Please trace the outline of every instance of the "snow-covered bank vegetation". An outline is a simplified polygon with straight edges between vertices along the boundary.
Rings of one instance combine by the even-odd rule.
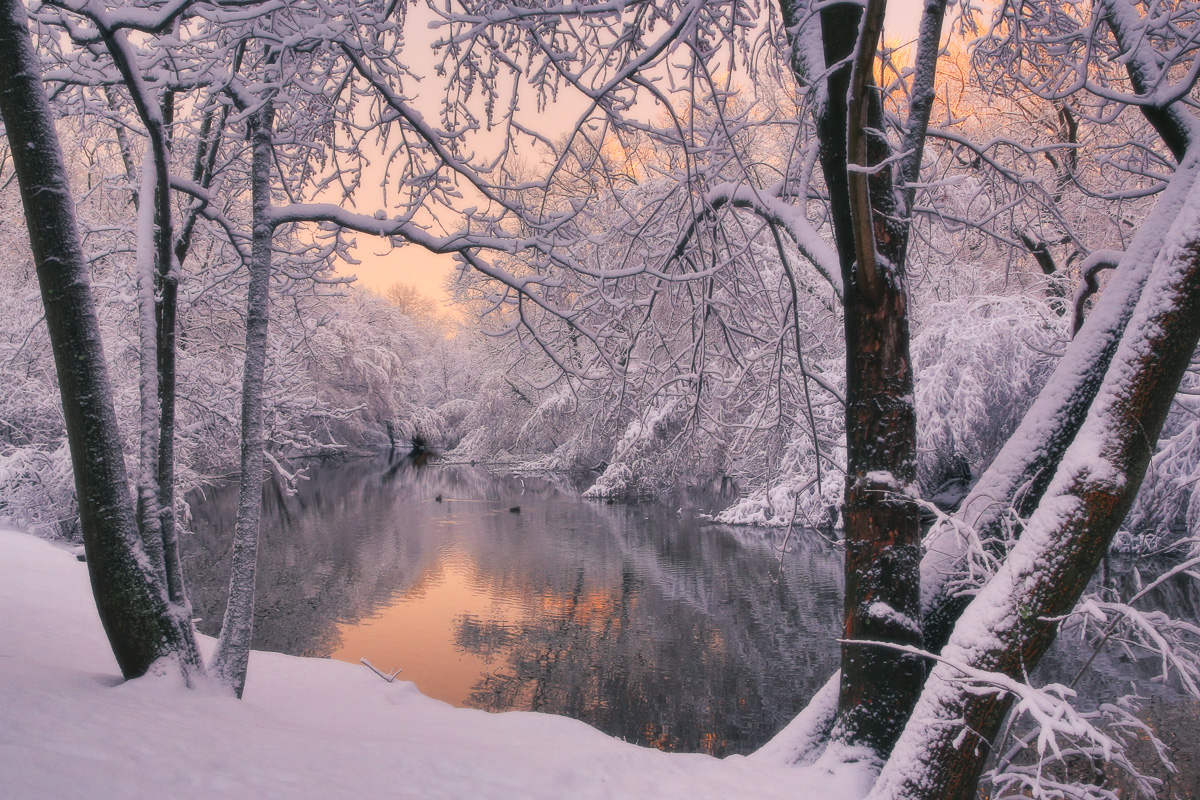
[[[834,524],[843,490],[844,420],[838,400],[845,382],[834,312],[817,297],[806,312],[810,332],[806,365],[829,389],[813,385],[812,415],[824,442],[820,485],[811,430],[794,386],[790,409],[771,420],[751,391],[771,392],[766,378],[709,401],[704,410],[718,421],[700,427],[687,381],[650,382],[648,368],[619,382],[571,380],[541,353],[510,337],[485,336],[472,323],[443,318],[412,290],[397,286],[388,298],[338,282],[285,281],[279,289],[291,297],[273,309],[267,377],[267,451],[286,474],[295,456],[348,453],[389,446],[389,423],[400,447],[419,441],[456,458],[565,471],[597,479],[588,495],[632,502],[690,489],[741,496],[718,517],[724,523],[778,526]],[[919,436],[919,484],[923,498],[950,507],[989,463],[1040,389],[1068,340],[1060,303],[1035,279],[1025,292],[980,296],[987,270],[977,266],[969,283],[931,273],[942,298],[919,310],[913,344]],[[20,243],[24,233],[15,187],[5,188],[3,284],[10,289],[0,297],[0,420],[0,516],[68,538],[78,538],[69,461],[46,332],[36,304],[36,281]],[[243,281],[230,271],[213,277],[206,263],[181,295],[179,479],[183,493],[237,473]],[[1194,527],[1200,493],[1199,377],[1188,373],[1120,546],[1155,551],[1172,532]],[[135,427],[137,377],[135,320],[131,318],[132,246],[115,250],[93,266],[101,296],[102,322],[117,346],[109,351],[122,423]],[[80,218],[88,228],[112,228],[125,190],[117,179],[87,191]],[[782,281],[776,252],[758,250],[754,270]],[[467,309],[481,289],[464,280],[455,290]],[[83,157],[91,151],[81,138],[70,146]],[[104,231],[119,243],[120,232]]]
[[[293,470],[286,458],[361,452],[389,446],[389,426],[402,447],[421,434],[442,447],[454,443],[440,429],[456,426],[462,415],[461,346],[447,337],[448,325],[439,319],[414,318],[382,296],[348,285],[282,277],[276,289],[287,299],[273,306],[264,396],[268,458],[283,473]],[[78,539],[73,483],[49,342],[40,308],[35,302],[37,287],[27,250],[17,245],[25,234],[14,186],[9,186],[0,200],[2,235],[9,239],[0,261],[0,412],[0,516],[71,539]],[[185,274],[180,294],[179,405],[176,456],[180,496],[207,483],[226,479],[237,473],[245,292],[244,277],[208,262]],[[131,299],[136,293],[129,235],[118,227],[125,191],[101,184],[92,190],[80,213],[86,231],[100,230],[112,240],[110,254],[92,263],[119,418],[125,430],[137,430],[138,389],[137,326]],[[88,214],[99,207],[113,217],[107,221]],[[131,464],[133,439],[126,437]],[[434,418],[438,433],[426,431]]]

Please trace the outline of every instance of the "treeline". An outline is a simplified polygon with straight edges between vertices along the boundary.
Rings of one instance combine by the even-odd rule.
[[[297,457],[356,454],[389,446],[388,427],[408,440],[425,419],[436,418],[459,422],[452,409],[472,388],[450,321],[402,284],[382,294],[342,282],[329,260],[307,278],[277,274],[274,288],[281,298],[272,308],[264,391],[267,465],[285,478],[294,474]],[[0,437],[0,516],[32,529],[78,541],[79,534],[73,480],[55,372],[15,185],[0,192],[0,235],[5,241],[0,265]],[[212,242],[202,242],[201,257],[186,263],[179,299],[177,481],[181,499],[194,489],[236,476],[240,441],[238,420],[244,352],[246,277]],[[75,134],[67,163],[88,165],[72,176],[82,198],[77,208],[86,241],[93,246],[91,271],[120,424],[128,433],[137,430],[139,371],[136,308],[136,269],[128,187],[102,155],[107,142]],[[127,435],[126,460],[133,464],[135,437]]]

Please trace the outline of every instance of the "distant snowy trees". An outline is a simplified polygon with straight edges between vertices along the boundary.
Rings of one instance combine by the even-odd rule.
[[[101,607],[122,605],[112,575],[151,598],[164,598],[159,622],[179,635],[147,636],[126,624],[107,625],[115,651],[138,650],[120,663],[128,675],[142,674],[157,657],[177,656],[187,676],[200,672],[176,544],[176,442],[195,447],[211,431],[221,445],[238,443],[243,487],[230,612],[215,662],[217,676],[241,694],[249,645],[262,464],[267,435],[318,446],[338,446],[323,422],[351,419],[368,400],[388,424],[405,403],[417,411],[416,392],[398,398],[403,377],[395,354],[355,350],[334,369],[321,370],[311,340],[340,316],[342,337],[372,317],[394,329],[412,324],[380,301],[359,296],[359,307],[374,307],[359,320],[332,301],[321,308],[303,307],[341,282],[329,276],[331,255],[344,251],[343,228],[359,229],[450,251],[469,246],[472,237],[450,240],[431,237],[408,219],[352,213],[327,204],[295,202],[323,190],[320,180],[356,183],[356,134],[350,133],[344,163],[326,175],[323,144],[333,146],[337,91],[327,70],[336,62],[369,71],[350,31],[367,23],[355,16],[313,38],[302,32],[324,19],[327,9],[304,6],[227,13],[217,6],[185,4],[115,8],[95,4],[38,6],[34,28],[51,68],[45,77],[58,86],[56,102],[101,125],[87,134],[97,173],[87,175],[87,189],[101,197],[112,224],[98,229],[92,258],[119,299],[134,299],[134,340],[127,339],[138,400],[135,530],[108,531],[121,546],[106,547],[91,518],[96,487],[78,483],[85,542]],[[120,436],[115,416],[99,425],[112,471],[103,491],[125,494]],[[31,48],[23,8],[15,4],[8,34],[23,45],[20,71],[36,84],[43,67]],[[63,226],[72,227],[76,216],[66,174],[42,178],[20,175],[27,198],[47,191],[29,180],[56,181]],[[62,164],[49,109],[43,99],[31,148]],[[113,390],[75,389],[67,379],[61,363],[58,377],[67,405],[86,400],[113,409]],[[368,390],[349,407],[336,407],[326,398],[333,382],[353,374]],[[96,323],[94,296],[47,302],[50,313],[80,314]],[[28,108],[37,107],[31,94],[19,96],[4,118],[11,140]],[[79,361],[102,375],[106,368],[94,329]],[[74,252],[68,286],[88,286],[82,252]],[[279,314],[290,336],[271,335],[271,296],[285,300]],[[207,457],[227,467],[220,448],[183,460],[190,467]],[[417,198],[408,211],[418,211],[427,188],[423,177],[412,178]],[[43,291],[57,274],[43,272],[43,253],[34,248]],[[115,162],[124,166],[124,187],[103,174]],[[51,237],[79,248],[79,238],[65,229]],[[73,449],[90,434],[67,425]],[[291,420],[271,420],[271,410],[291,406]],[[128,208],[112,208],[111,195],[124,190]],[[353,105],[356,87],[343,82],[344,101]],[[90,471],[75,455],[76,480]],[[234,386],[241,388],[241,404],[229,405]],[[387,331],[373,331],[362,339],[387,339]],[[386,85],[386,77],[374,76],[373,93]],[[422,127],[436,150],[439,133]],[[180,351],[194,371],[180,372]],[[195,424],[178,436],[177,420]],[[108,332],[127,338],[131,329],[118,327]],[[36,220],[36,209],[27,203],[26,218]],[[313,354],[311,370],[299,350]],[[31,478],[5,475],[17,485]],[[25,338],[41,333],[32,323]],[[244,343],[229,335],[244,330]]]

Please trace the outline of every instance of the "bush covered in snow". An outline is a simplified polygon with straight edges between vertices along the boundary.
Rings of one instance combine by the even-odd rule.
[[[948,506],[960,500],[973,477],[984,469],[1014,429],[1054,366],[1053,352],[1061,346],[1062,320],[1043,301],[1021,296],[993,296],[933,305],[922,315],[929,323],[917,326],[911,349],[915,373],[915,401],[918,419],[918,483],[923,497]],[[821,525],[833,524],[843,489],[842,472],[827,468],[819,487],[811,437],[801,424],[787,445],[778,476],[755,490],[721,514],[718,520],[732,524],[789,525],[795,519],[796,524]],[[829,438],[837,442],[828,459],[844,470],[844,417],[832,413],[826,421]]]

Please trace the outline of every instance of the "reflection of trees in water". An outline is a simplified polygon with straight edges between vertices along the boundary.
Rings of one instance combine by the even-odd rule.
[[[359,622],[405,596],[420,595],[426,582],[440,573],[439,560],[452,550],[471,571],[467,582],[507,605],[500,619],[464,616],[451,634],[459,647],[499,666],[477,683],[469,703],[489,710],[528,709],[570,715],[627,740],[670,749],[724,753],[750,751],[789,721],[834,668],[841,613],[840,554],[794,536],[781,573],[770,533],[703,526],[657,506],[613,506],[579,501],[570,487],[545,478],[492,475],[483,469],[452,467],[415,469],[404,456],[351,462],[318,468],[287,497],[273,481],[264,485],[263,542],[258,579],[255,647],[296,654],[327,655],[338,647],[337,624]],[[202,631],[214,634],[223,613],[237,492],[217,490],[193,501],[196,534],[186,538],[184,550],[192,598]],[[1160,666],[1149,658],[1133,664],[1117,647],[1097,656],[1078,684],[1081,695],[1105,701],[1125,692],[1132,674],[1145,694],[1167,698],[1147,709],[1157,731],[1195,762],[1192,728],[1198,711],[1154,681]],[[1195,582],[1184,579],[1165,585],[1147,605],[1186,619],[1197,619],[1200,597]],[[1091,651],[1068,634],[1039,670],[1040,682],[1070,680]],[[1132,566],[1114,561],[1111,572],[1125,597],[1132,593]],[[1145,561],[1137,563],[1146,576],[1153,572]]]
[[[669,749],[714,753],[748,752],[786,724],[837,665],[835,639],[840,621],[839,558],[808,544],[791,554],[779,581],[773,554],[766,547],[742,548],[727,532],[712,527],[678,531],[637,507],[605,509],[610,536],[581,542],[574,559],[596,563],[589,549],[617,549],[602,586],[582,564],[543,577],[545,583],[525,588],[553,599],[526,603],[531,613],[515,625],[464,617],[455,638],[460,647],[493,659],[502,652],[506,664],[481,680],[470,699],[472,706],[493,710],[520,708],[566,714],[631,741]],[[498,563],[511,564],[521,559],[501,558]],[[489,576],[505,583],[508,575]]]
[[[406,594],[418,594],[448,551],[466,555],[471,584],[519,611],[516,624],[465,616],[454,634],[460,647],[500,666],[477,685],[470,704],[493,710],[520,708],[570,715],[629,740],[674,749],[723,753],[748,751],[786,724],[835,666],[840,612],[840,556],[819,546],[802,544],[788,556],[781,576],[772,547],[758,538],[741,542],[726,529],[699,525],[662,508],[613,506],[583,502],[549,479],[495,475],[473,468],[414,469],[406,459],[376,459],[320,468],[289,497],[273,483],[266,484],[254,647],[298,654],[325,655],[336,649],[337,624],[364,619]],[[194,502],[196,534],[185,545],[187,569],[202,630],[214,632],[222,616],[236,493],[219,490]]]
[[[434,569],[446,531],[438,524],[459,518],[455,511],[467,507],[477,516],[482,509],[494,511],[499,520],[484,520],[484,525],[456,526],[452,534],[473,538],[486,558],[488,536],[512,534],[509,507],[531,500],[548,502],[561,494],[553,481],[543,478],[494,475],[481,468],[416,468],[405,454],[315,466],[289,497],[276,478],[264,482],[262,532],[257,579],[254,648],[323,657],[337,648],[337,624],[361,621],[414,587]],[[191,598],[201,632],[216,635],[224,610],[236,507],[236,487],[226,486],[191,495],[194,534],[184,537],[183,551]]]
[[[362,460],[314,470],[312,479],[300,482],[294,495],[285,495],[277,479],[264,483],[264,501],[256,591],[255,648],[305,655],[325,656],[337,647],[336,625],[366,618],[399,593],[406,591],[437,560],[430,537],[402,535],[398,529],[431,524],[419,506],[403,503],[393,484],[416,478],[417,472],[401,458],[389,461]],[[236,507],[236,490],[225,486],[211,491],[205,499],[192,498],[195,533],[184,542],[184,559],[200,630],[215,635],[223,615]],[[437,476],[435,471],[420,471],[424,483]]]

